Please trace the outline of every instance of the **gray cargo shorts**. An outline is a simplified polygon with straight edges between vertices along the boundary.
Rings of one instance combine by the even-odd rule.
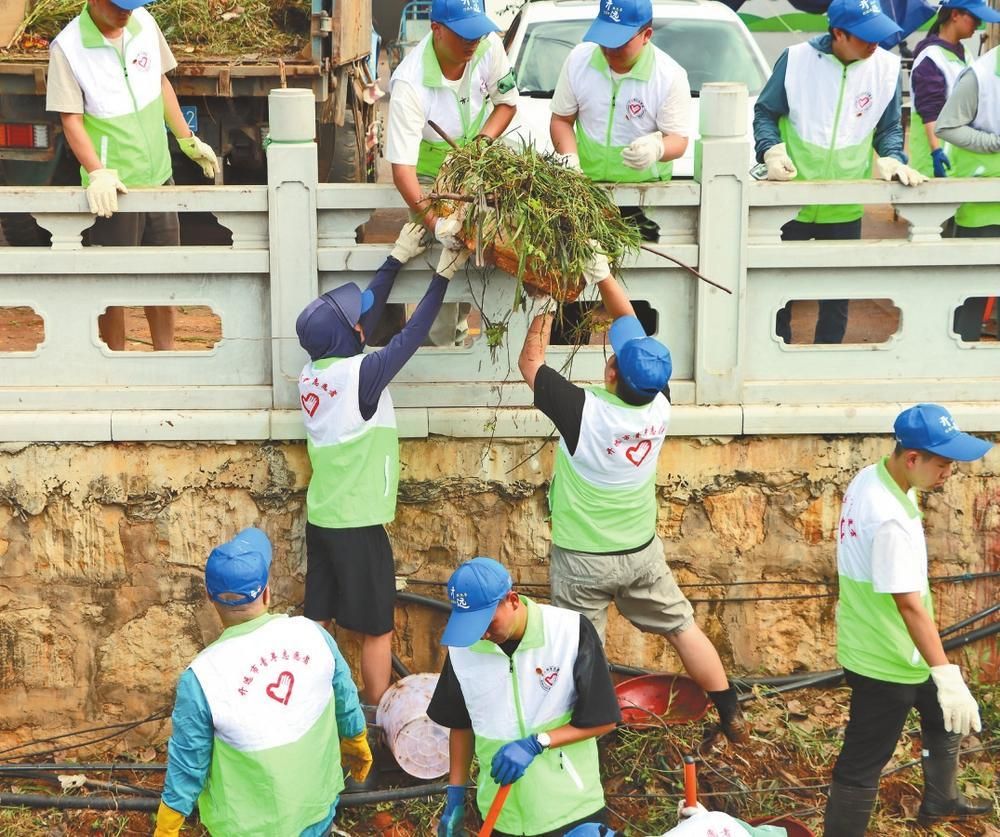
[[[647,546],[637,552],[617,554],[596,554],[576,552],[553,544],[550,556],[552,604],[581,613],[593,623],[604,643],[606,634],[608,605],[613,601],[623,616],[640,630],[667,636],[687,629],[693,624],[693,608],[678,586],[666,561],[662,542],[656,535]]]

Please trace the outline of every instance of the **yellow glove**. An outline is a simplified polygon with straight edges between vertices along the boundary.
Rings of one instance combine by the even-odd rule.
[[[785,144],[781,143],[770,147],[763,155],[763,161],[767,167],[767,179],[774,181],[788,181],[794,179],[797,175],[797,170],[793,162],[788,155]]]
[[[201,168],[205,177],[214,180],[221,170],[218,159],[213,149],[193,134],[189,137],[177,139],[178,146],[184,154]]]
[[[117,170],[113,169],[102,168],[93,170],[89,174],[90,181],[86,189],[86,194],[90,210],[94,214],[100,217],[109,218],[118,210],[118,204],[117,197],[118,193],[127,194],[128,190],[124,184],[119,179]]]
[[[185,816],[168,806],[161,800],[157,814],[156,821],[156,828],[154,833],[154,837],[177,837],[185,820]]]
[[[373,758],[367,738],[367,730],[363,731],[354,737],[340,739],[342,761],[349,770],[352,778],[357,782],[364,782],[368,775],[373,763]]]
[[[876,162],[877,175],[882,179],[888,181],[895,179],[907,186],[915,186],[927,181],[928,177],[916,170],[894,158],[888,157],[877,157]]]
[[[404,264],[412,258],[424,252],[426,248],[422,241],[424,234],[424,229],[422,225],[410,222],[404,225],[389,255]]]

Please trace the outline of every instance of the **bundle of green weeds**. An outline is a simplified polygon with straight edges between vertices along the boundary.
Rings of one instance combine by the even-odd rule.
[[[545,274],[557,284],[556,298],[565,298],[565,291],[579,284],[584,269],[593,256],[596,248],[607,256],[613,272],[618,273],[622,262],[639,251],[640,237],[636,228],[623,219],[608,190],[583,174],[556,163],[551,155],[541,155],[530,145],[517,149],[501,142],[488,143],[477,141],[452,151],[444,162],[436,183],[437,195],[443,200],[452,195],[456,209],[464,205],[464,228],[467,240],[478,242],[482,249],[506,246],[517,254],[517,279],[531,281],[530,274]]]
[[[228,56],[238,53],[286,54],[296,52],[304,46],[309,36],[311,0],[158,0],[147,6],[171,47],[178,54],[188,51]],[[33,44],[42,45],[38,39],[50,40],[86,6],[85,0],[32,0],[22,22],[8,46],[16,49],[29,35]]]

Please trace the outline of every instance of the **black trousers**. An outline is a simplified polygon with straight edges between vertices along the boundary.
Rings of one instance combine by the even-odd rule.
[[[845,679],[851,690],[850,708],[844,743],[833,770],[833,779],[843,785],[866,788],[878,787],[880,773],[891,757],[911,709],[916,708],[919,714],[922,731],[944,731],[943,715],[937,697],[937,689],[931,678],[920,684],[911,685],[894,683],[872,679],[845,669]]]
[[[794,220],[788,222],[782,227],[781,234],[782,241],[837,240],[856,240],[861,238],[861,218],[854,221],[835,223],[811,223]],[[819,310],[813,344],[841,344],[846,330],[848,314],[848,300],[819,300]],[[791,342],[791,324],[792,302],[788,302],[776,315],[776,333],[786,344]]]
[[[977,342],[981,339],[983,318],[988,299],[987,297],[977,297],[968,299],[956,309],[954,314],[953,329],[966,342]],[[1000,237],[1000,225],[989,225],[981,227],[966,227],[955,225],[955,237],[973,238],[988,237]]]

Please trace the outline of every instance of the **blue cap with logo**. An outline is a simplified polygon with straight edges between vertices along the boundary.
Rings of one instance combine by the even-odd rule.
[[[971,461],[981,458],[993,447],[992,443],[960,431],[949,411],[940,405],[922,403],[903,411],[895,420],[894,432],[897,442],[905,448],[926,451],[950,459],[960,461]]]
[[[832,0],[827,10],[827,14],[830,27],[841,29],[865,42],[878,43],[902,32],[901,28],[888,16],[883,13],[878,0]]]
[[[477,557],[463,563],[452,575],[445,586],[452,610],[441,641],[445,646],[467,647],[481,639],[491,621],[500,602],[512,588],[511,574],[498,562],[486,557]]]
[[[672,372],[672,364],[670,352],[660,341],[648,336],[639,320],[633,316],[626,316],[616,319],[609,330],[609,339],[616,356],[619,375],[631,389],[641,395],[654,396],[666,387]]]
[[[955,9],[964,11],[968,13],[982,21],[990,23],[1000,23],[1000,11],[994,9],[980,0],[945,0],[940,5],[940,9]]]
[[[155,1],[153,0],[111,0],[113,5],[125,11],[131,11]]]
[[[478,40],[492,32],[497,32],[501,29],[483,11],[483,0],[433,0],[431,7],[430,20],[442,24],[466,40]]]
[[[363,291],[352,281],[325,293],[309,304],[299,315],[296,322],[296,330],[300,344],[308,353],[313,360],[335,355],[344,350],[338,347],[343,341],[345,328],[352,333],[361,316],[371,308],[375,297],[370,289]]]
[[[638,33],[639,29],[653,19],[652,0],[602,0],[598,15],[583,37],[583,41],[596,43],[605,48],[614,49],[622,46]]]
[[[213,549],[208,558],[205,571],[206,588],[210,598],[221,605],[230,606],[248,604],[256,600],[267,585],[272,557],[272,548],[267,535],[258,528],[250,527],[241,531],[231,540]]]

